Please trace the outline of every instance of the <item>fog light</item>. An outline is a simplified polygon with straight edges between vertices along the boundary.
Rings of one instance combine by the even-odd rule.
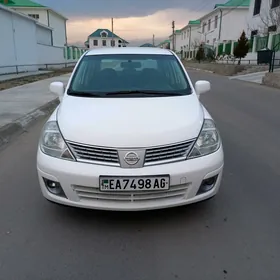
[[[216,176],[208,178],[202,181],[201,185],[197,193],[197,195],[202,194],[208,192],[214,188],[212,187],[214,187],[218,177],[218,175],[216,175]]]
[[[59,196],[66,197],[64,192],[59,182],[54,181],[44,178],[43,179],[45,183],[45,185],[48,191],[51,193]]]

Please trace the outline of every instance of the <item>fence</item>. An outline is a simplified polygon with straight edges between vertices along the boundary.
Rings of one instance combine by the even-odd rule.
[[[18,65],[0,66],[0,70],[6,69],[8,70],[3,70],[7,73],[15,73],[17,74],[27,72],[34,72],[40,70],[44,70],[48,71],[48,70],[64,68],[70,67],[74,67],[76,64],[76,62],[68,62],[70,63],[64,62],[66,63],[61,63],[41,64],[36,64]]]
[[[87,51],[86,49],[82,49],[74,46],[67,46],[66,48],[65,46],[64,53],[64,58],[67,60],[77,60]]]

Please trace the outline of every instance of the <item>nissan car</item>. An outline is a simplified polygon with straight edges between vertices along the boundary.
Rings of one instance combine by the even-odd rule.
[[[37,167],[39,182],[43,196],[49,201],[68,206],[105,210],[124,211],[149,210],[185,205],[205,200],[214,197],[218,192],[221,182],[224,163],[224,157],[221,138],[215,122],[200,101],[200,95],[210,90],[210,82],[201,80],[193,84],[182,63],[175,53],[168,49],[127,47],[127,48],[102,48],[87,51],[77,63],[66,86],[60,81],[50,83],[50,90],[59,97],[60,103],[43,127],[38,147],[37,160]]]

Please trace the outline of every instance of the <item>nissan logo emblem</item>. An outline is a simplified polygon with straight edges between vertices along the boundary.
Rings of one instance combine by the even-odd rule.
[[[138,163],[140,159],[140,158],[137,153],[133,152],[128,152],[124,157],[124,161],[129,165],[134,165]]]

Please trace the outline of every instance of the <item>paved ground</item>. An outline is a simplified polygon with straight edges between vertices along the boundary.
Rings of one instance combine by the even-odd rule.
[[[51,72],[49,71],[36,71],[32,72],[27,72],[16,74],[10,74],[0,75],[0,81],[4,81],[8,80],[15,79],[19,78],[24,77],[35,75],[39,75]]]
[[[53,81],[58,81],[67,82],[70,74],[65,75],[61,76],[43,80],[4,90],[0,91],[0,128],[5,125],[19,119],[29,113],[48,102],[53,100],[58,97],[49,91],[49,84]]]
[[[261,71],[263,72],[249,73],[251,74],[238,75],[230,77],[229,78],[229,79],[236,80],[236,79],[239,80],[251,82],[258,84],[261,84],[263,78],[268,71]],[[275,67],[274,72],[280,72],[280,69]]]
[[[213,90],[202,97],[202,101],[215,117],[223,139],[225,151],[225,172],[221,191],[216,198],[205,203],[163,211],[136,213],[109,213],[60,207],[49,203],[42,198],[38,185],[35,167],[36,147],[42,123],[37,125],[0,153],[0,279],[19,280],[86,280],[90,279],[103,280],[113,279],[132,280],[169,280],[173,279],[220,280],[226,279],[237,280],[270,280],[279,279],[280,271],[280,223],[279,219],[280,207],[279,198],[280,194],[279,181],[280,151],[279,146],[280,128],[280,91],[249,83],[231,80],[211,74],[192,71],[193,80],[208,79],[213,83]]]

